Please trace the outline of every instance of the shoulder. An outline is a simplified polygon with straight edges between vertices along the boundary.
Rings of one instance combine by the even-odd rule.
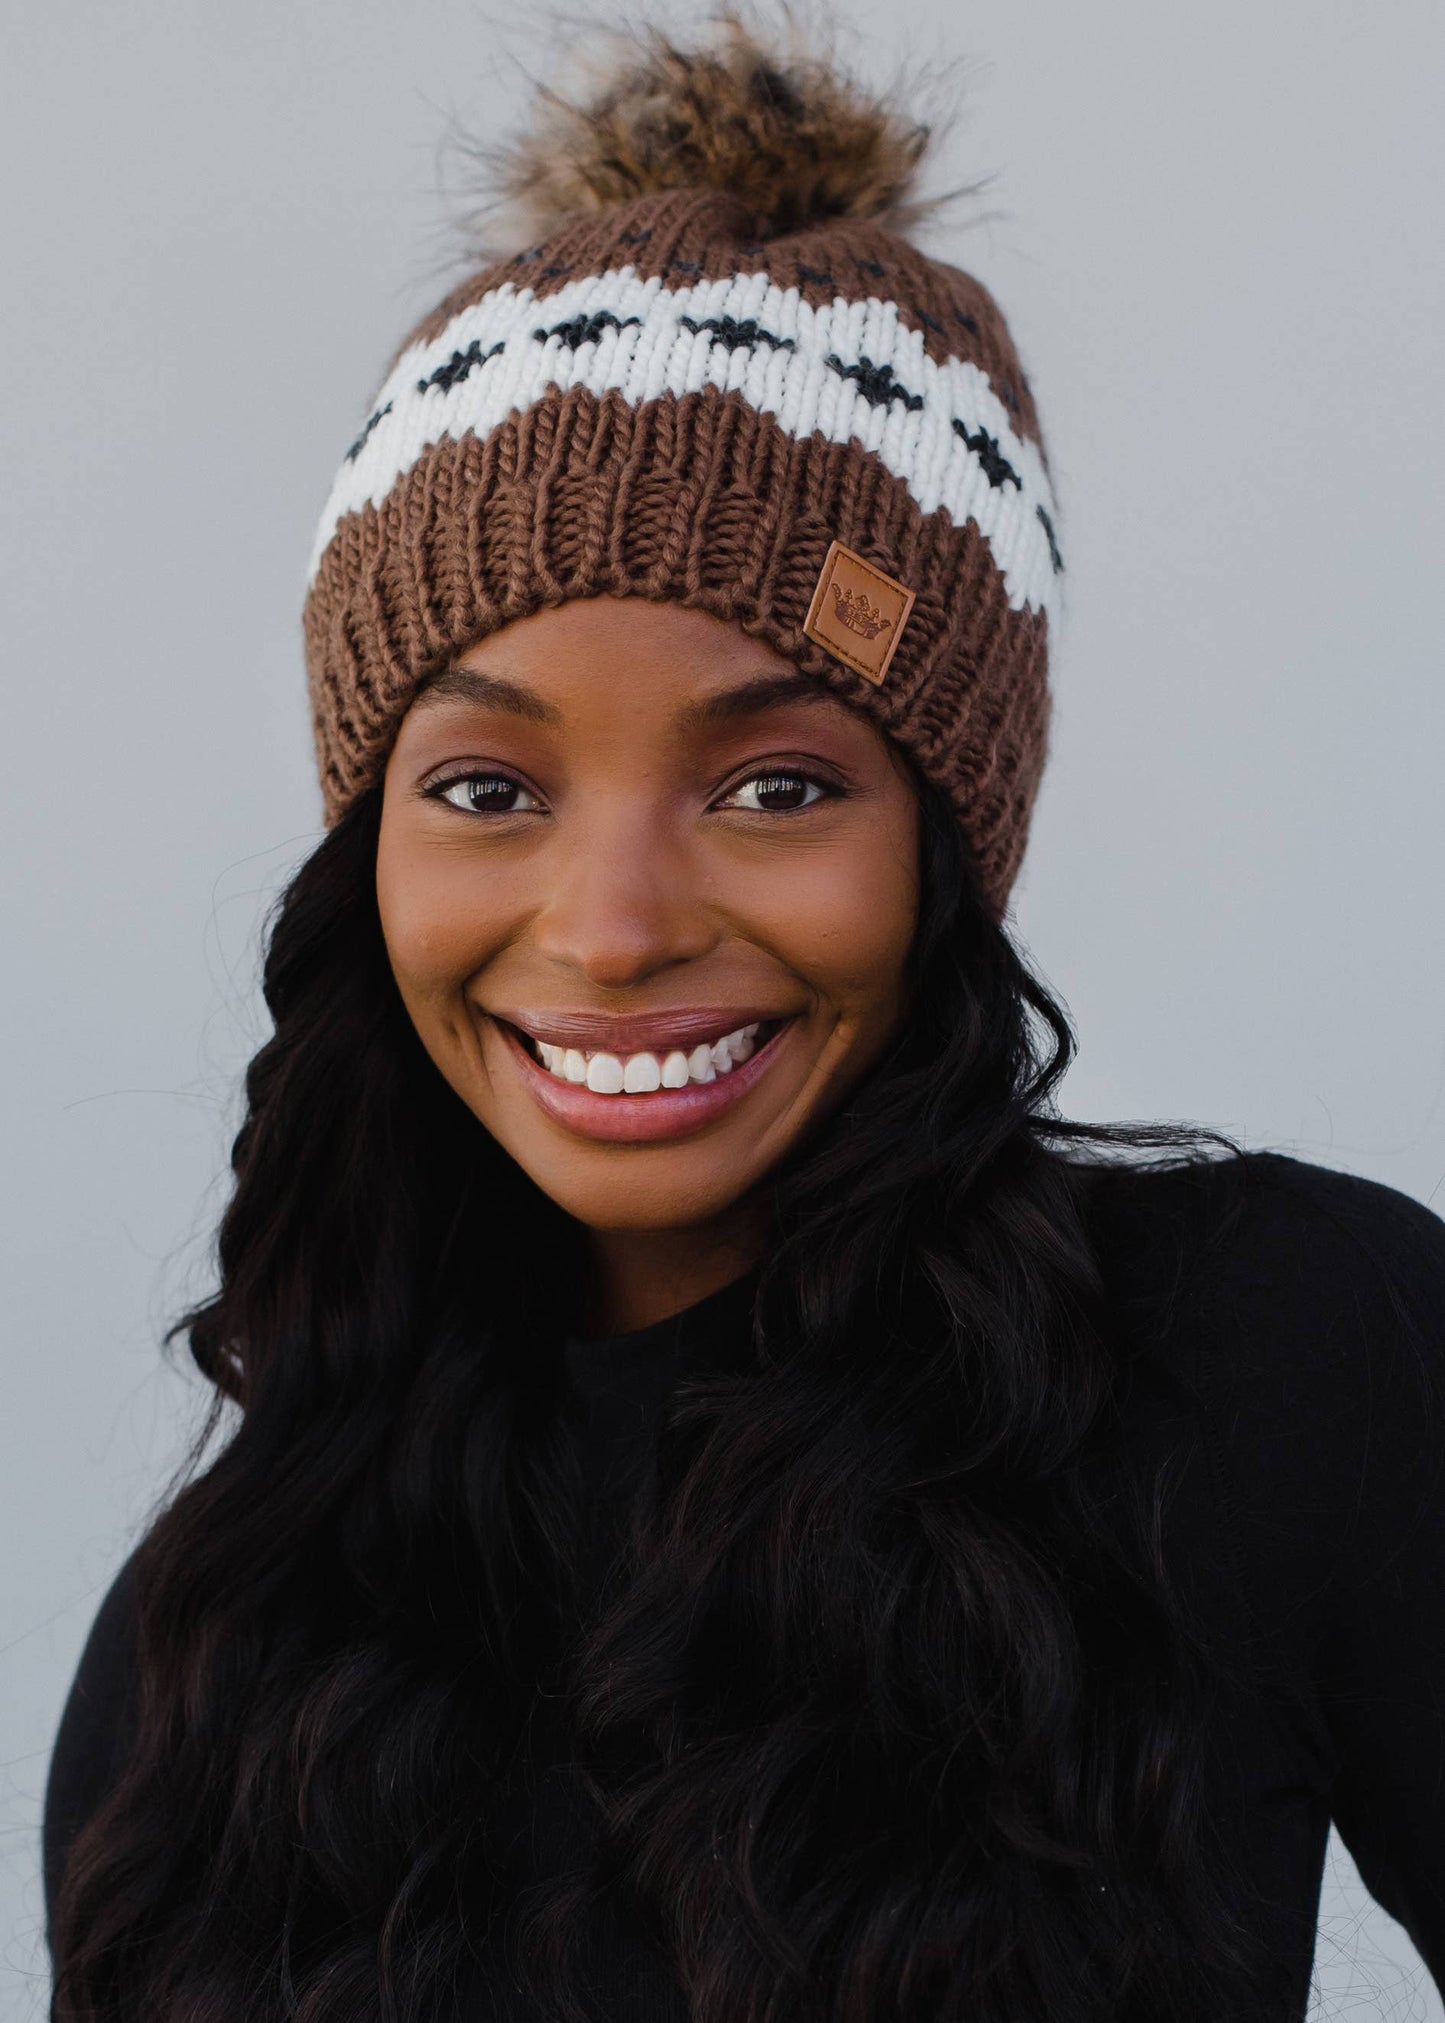
[[[92,1621],[62,1713],[48,1771],[43,1816],[43,1866],[47,1921],[53,1930],[56,1901],[72,1844],[111,1789],[127,1754],[136,1711],[137,1665],[137,1554],[133,1553],[112,1581]]]
[[[1108,1304],[1126,1359],[1186,1407],[1205,1433],[1222,1524],[1238,1538],[1242,1581],[1256,1589],[1278,1577],[1280,1594],[1363,1588],[1398,1557],[1407,1538],[1420,1550],[1442,1527],[1442,1461],[1445,1457],[1445,1223],[1429,1208],[1390,1186],[1275,1153],[1255,1153],[1176,1169],[1111,1172],[1090,1183],[1088,1215]]]
[[[1100,1171],[1088,1183],[1086,1213],[1107,1288],[1115,1299],[1137,1309],[1177,1307],[1182,1298],[1233,1328],[1265,1326],[1281,1342],[1352,1332],[1388,1342],[1421,1330],[1438,1345],[1445,1330],[1445,1223],[1432,1209],[1388,1185],[1274,1152],[1258,1152],[1159,1169],[1123,1168]]]

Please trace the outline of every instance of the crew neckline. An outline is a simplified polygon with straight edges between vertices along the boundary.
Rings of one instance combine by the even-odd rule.
[[[688,1350],[702,1346],[727,1328],[745,1324],[757,1273],[757,1267],[752,1267],[692,1304],[639,1329],[594,1337],[570,1334],[563,1345],[562,1364],[571,1390],[583,1398],[615,1392],[620,1378],[666,1369],[683,1359]]]

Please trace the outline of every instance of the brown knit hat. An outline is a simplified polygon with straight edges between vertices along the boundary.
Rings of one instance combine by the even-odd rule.
[[[1045,752],[1047,632],[1062,567],[1034,404],[1000,312],[980,283],[908,243],[909,182],[927,136],[817,62],[782,62],[733,23],[713,49],[683,53],[658,36],[585,107],[560,107],[511,157],[510,188],[541,222],[540,242],[471,276],[410,335],[343,463],[318,532],[303,620],[313,718],[328,823],[380,776],[401,718],[419,685],[479,637],[541,607],[604,593],[679,601],[741,624],[872,718],[954,802],[999,917],[1018,866]]]

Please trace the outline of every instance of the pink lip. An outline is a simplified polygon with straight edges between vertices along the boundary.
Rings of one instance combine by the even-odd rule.
[[[487,1006],[490,1015],[525,1031],[531,1038],[587,1051],[609,1051],[624,1057],[630,1053],[679,1048],[686,1052],[702,1041],[712,1042],[747,1025],[773,1021],[789,1016],[775,1007],[729,1006],[692,1006],[613,1015],[563,1010]]]
[[[793,1021],[789,1020],[745,1062],[710,1083],[691,1084],[682,1089],[638,1095],[602,1095],[554,1076],[533,1059],[508,1022],[495,1021],[540,1107],[557,1122],[582,1136],[613,1143],[643,1143],[684,1138],[700,1131],[740,1100],[768,1069]],[[674,1021],[667,1026],[669,1036],[679,1033]],[[631,1051],[645,1050],[634,1042]],[[737,1030],[735,1024],[719,1030]]]

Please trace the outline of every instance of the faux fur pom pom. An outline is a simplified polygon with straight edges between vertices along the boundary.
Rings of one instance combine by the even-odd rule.
[[[840,218],[872,218],[904,232],[934,207],[914,194],[914,178],[931,139],[930,126],[910,120],[884,96],[867,91],[813,51],[770,47],[730,9],[717,17],[714,39],[701,46],[683,47],[657,28],[617,34],[617,60],[594,69],[590,91],[572,98],[541,86],[531,127],[511,144],[483,157],[502,206],[528,235],[544,240],[566,220],[637,196],[681,187],[730,191],[747,207],[763,240]]]

